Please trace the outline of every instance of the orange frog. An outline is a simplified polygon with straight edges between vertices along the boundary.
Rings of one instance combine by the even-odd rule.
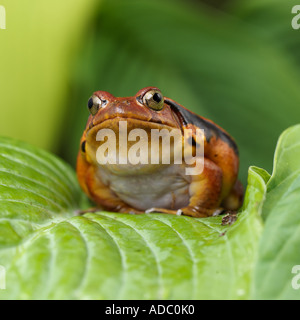
[[[87,103],[90,114],[86,127],[81,140],[77,161],[77,175],[82,188],[98,207],[110,211],[136,214],[143,213],[157,212],[198,217],[205,217],[220,213],[225,210],[237,210],[242,204],[243,192],[241,184],[237,180],[239,164],[238,148],[232,137],[224,130],[209,120],[197,115],[171,99],[164,97],[159,89],[154,87],[148,87],[141,90],[133,97],[116,97],[105,91],[96,91]],[[196,174],[186,174],[186,168],[191,167],[187,162],[183,152],[180,153],[181,163],[173,161],[178,152],[188,145],[193,157],[197,157],[196,147],[200,145],[197,138],[197,129],[202,129],[204,133],[202,141],[202,170]],[[163,137],[159,139],[152,139],[151,132],[160,132],[171,133],[175,128],[180,136],[180,147],[175,147],[174,139],[170,139],[170,162],[163,161],[162,148],[167,144]],[[126,161],[130,152],[144,160],[137,163]],[[141,129],[147,134],[137,137],[137,129]],[[156,163],[151,162],[150,155],[156,155]],[[187,128],[189,135],[184,134]]]

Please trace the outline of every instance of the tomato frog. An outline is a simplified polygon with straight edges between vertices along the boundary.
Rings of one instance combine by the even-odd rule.
[[[80,142],[80,148],[77,159],[77,175],[81,187],[91,200],[95,202],[98,208],[110,211],[135,214],[155,212],[190,216],[195,217],[207,217],[228,210],[233,211],[239,209],[242,203],[243,195],[243,189],[241,184],[237,179],[239,167],[239,158],[237,145],[232,137],[223,129],[211,121],[192,112],[173,100],[164,96],[157,87],[146,87],[131,97],[116,97],[106,91],[96,91],[88,101],[88,107],[90,114]],[[196,133],[199,128],[204,132],[203,136],[202,171],[196,174],[187,175],[185,169],[190,166],[182,154],[181,163],[169,162],[162,162],[162,153],[159,148],[164,146],[162,139],[150,139],[149,135],[155,128],[157,133],[164,128],[166,133],[176,129],[180,134],[180,141],[179,149],[174,147],[170,153],[170,159],[174,159],[176,153],[187,144],[195,157],[197,145]],[[126,160],[130,148],[134,148],[139,140],[140,148],[135,147],[136,155],[143,156],[144,162],[134,163]],[[154,147],[158,147],[155,152],[159,162],[146,161]],[[141,136],[137,138],[136,129],[142,129],[147,136]],[[126,131],[120,132],[121,124],[124,128],[126,122]],[[98,152],[102,146],[106,152]],[[189,136],[183,134],[188,128]],[[119,161],[108,161],[110,158]],[[105,134],[99,136],[99,131]]]

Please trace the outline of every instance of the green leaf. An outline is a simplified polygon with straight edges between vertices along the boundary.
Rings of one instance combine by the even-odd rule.
[[[0,290],[0,299],[236,299],[245,299],[249,296],[254,258],[262,228],[260,213],[266,187],[266,176],[264,171],[253,167],[249,169],[249,181],[243,209],[235,223],[231,225],[221,225],[222,217],[213,217],[202,219],[160,214],[130,215],[104,212],[88,213],[82,216],[75,216],[75,210],[84,206],[86,199],[81,192],[73,172],[68,166],[52,155],[25,144],[9,139],[1,138],[0,143],[0,183],[1,189],[0,232],[0,265],[4,266],[6,271],[6,290]]]
[[[253,297],[256,299],[300,299],[300,291],[292,287],[292,279],[297,275],[292,273],[292,270],[295,265],[300,265],[300,214],[299,210],[300,206],[300,143],[300,124],[286,130],[279,139],[275,155],[273,173],[267,185],[267,191],[266,200],[263,206],[263,210],[262,215],[265,221],[265,225],[260,242],[257,261],[255,271]]]
[[[46,223],[57,217],[65,215],[79,206],[83,198],[76,179],[74,173],[71,168],[64,164],[56,157],[22,142],[7,138],[0,138],[0,193],[1,215],[0,225],[6,232],[6,234],[1,233],[0,244],[12,245],[26,235],[31,233],[40,225]],[[9,224],[10,228],[6,228]]]

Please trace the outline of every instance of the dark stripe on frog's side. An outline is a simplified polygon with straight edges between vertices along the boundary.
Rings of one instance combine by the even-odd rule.
[[[234,151],[238,155],[239,153],[237,145],[233,139],[227,133],[216,126],[212,123],[200,117],[196,114],[192,112],[171,100],[165,98],[165,103],[167,103],[176,114],[184,126],[189,125],[187,124],[192,124],[201,129],[204,129],[204,133],[208,143],[213,136],[219,138],[228,144]]]

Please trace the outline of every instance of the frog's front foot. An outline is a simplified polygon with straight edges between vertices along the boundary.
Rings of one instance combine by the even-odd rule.
[[[187,207],[176,210],[167,209],[161,208],[151,208],[145,211],[145,213],[163,213],[177,215],[179,216],[184,215],[194,217],[207,217],[213,215],[213,214],[215,211],[191,207],[189,206]]]

